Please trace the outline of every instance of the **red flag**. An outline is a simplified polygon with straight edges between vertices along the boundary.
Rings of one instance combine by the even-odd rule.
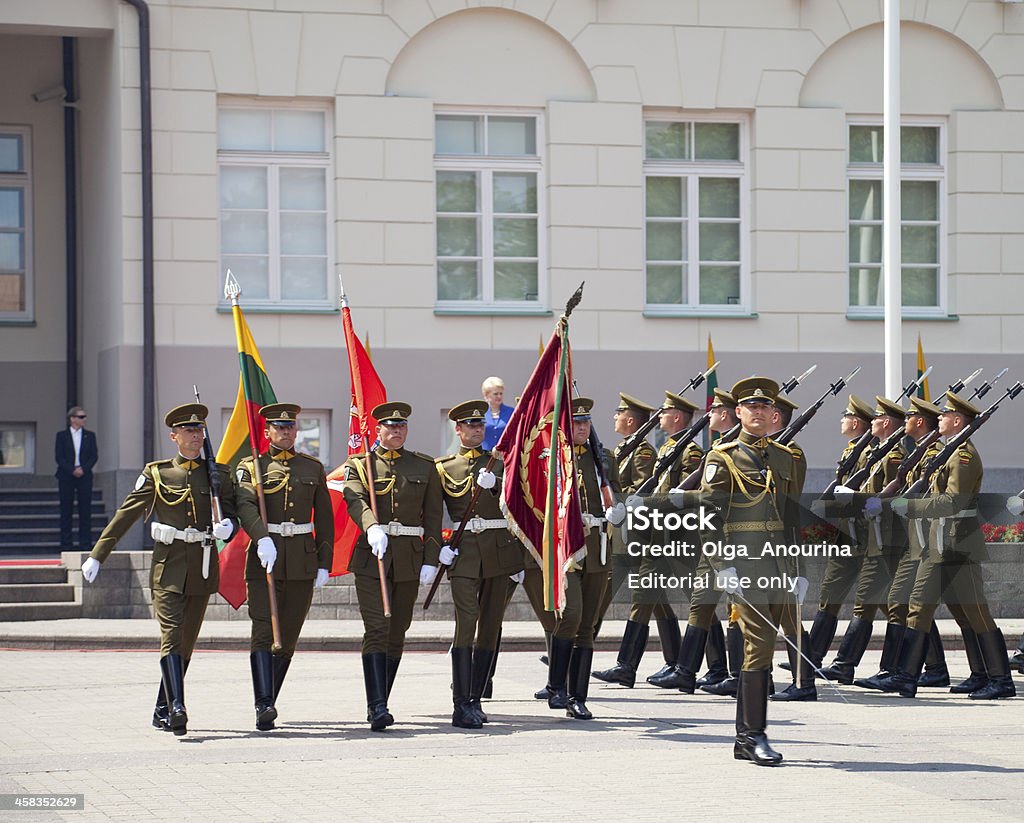
[[[568,325],[563,316],[547,345],[495,449],[503,455],[505,466],[501,506],[509,522],[509,528],[522,540],[543,570],[545,609],[559,611],[564,607],[566,575],[573,560],[581,559],[585,552],[585,535],[577,486],[572,435]]]
[[[349,362],[351,394],[350,413],[350,427],[348,441],[348,456],[363,452],[373,445],[372,435],[378,423],[371,415],[372,409],[386,401],[386,390],[373,365],[367,352],[354,332],[347,299],[342,295],[342,317]],[[353,549],[362,529],[349,516],[343,494],[344,478],[344,463],[328,474],[328,484],[335,520],[335,537],[332,576],[346,574]]]

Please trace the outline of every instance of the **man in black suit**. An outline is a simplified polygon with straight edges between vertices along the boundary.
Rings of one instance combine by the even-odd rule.
[[[89,550],[92,544],[91,525],[92,470],[98,458],[97,442],[95,433],[84,428],[87,415],[81,407],[75,406],[68,411],[68,428],[57,433],[55,445],[56,475],[59,486],[60,510],[60,543],[62,549],[72,549],[72,516],[75,500],[77,497],[79,516],[79,530],[78,549]]]

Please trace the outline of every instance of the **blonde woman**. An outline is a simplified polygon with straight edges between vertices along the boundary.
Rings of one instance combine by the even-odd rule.
[[[485,418],[485,435],[482,448],[490,450],[497,444],[513,411],[513,407],[503,403],[505,386],[503,381],[500,377],[490,376],[482,383],[482,395],[489,405]]]

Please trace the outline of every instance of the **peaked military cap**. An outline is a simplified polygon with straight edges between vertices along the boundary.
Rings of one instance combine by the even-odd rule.
[[[884,416],[891,416],[901,421],[905,420],[906,412],[903,408],[882,396],[876,396],[876,406],[874,414],[875,417]]]
[[[676,409],[691,413],[691,414],[699,410],[697,406],[685,398],[667,390],[665,393],[666,398],[662,409]]]
[[[485,400],[480,399],[462,402],[451,409],[448,415],[449,419],[455,422],[467,423],[472,422],[480,423],[485,421],[488,404]]]
[[[576,397],[572,403],[572,415],[574,420],[587,420],[591,419],[591,413],[594,403],[593,399],[582,397]]]
[[[646,418],[656,410],[642,401],[628,394],[619,392],[620,402],[617,410],[620,411],[628,410]]]
[[[954,412],[962,414],[968,419],[972,419],[981,414],[981,410],[968,401],[962,398],[953,392],[949,391],[945,393],[945,403],[942,409],[943,412]]]
[[[375,407],[370,413],[379,423],[396,422],[406,422],[411,415],[412,410],[412,406],[407,403],[399,401],[389,401]]]
[[[848,404],[844,412],[844,416],[854,416],[859,418],[865,422],[870,423],[874,416],[874,411],[871,406],[854,394],[850,394]]]
[[[796,410],[800,407],[786,396],[780,393],[776,396],[775,405],[792,411]]]
[[[713,408],[724,406],[735,410],[737,404],[732,394],[724,389],[714,388],[714,397],[711,406]]]
[[[747,402],[766,402],[774,404],[779,394],[779,385],[775,380],[765,377],[753,376],[741,380],[733,385],[731,392],[738,405]]]
[[[916,396],[912,396],[909,398],[912,411],[906,413],[918,413],[931,419],[934,424],[941,412],[941,410],[934,404]]]
[[[301,410],[300,405],[289,403],[276,403],[266,405],[260,409],[260,413],[268,423],[285,424],[290,424],[294,425]]]
[[[192,403],[179,406],[169,411],[165,416],[165,425],[170,428],[182,426],[199,426],[203,425],[208,415],[208,409],[205,405],[198,403]]]

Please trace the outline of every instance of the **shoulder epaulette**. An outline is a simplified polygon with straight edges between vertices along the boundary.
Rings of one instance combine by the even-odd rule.
[[[409,450],[407,453],[418,458],[427,462],[433,465],[435,462],[435,458],[427,454]]]
[[[154,461],[147,463],[145,468],[158,467],[162,467],[166,466],[173,465],[173,459],[170,458],[166,459],[162,459]]]
[[[799,445],[792,448],[786,445],[778,443],[777,441],[769,440],[770,445],[796,458],[798,458],[797,452],[793,449],[799,449]]]
[[[720,442],[716,442],[713,446],[713,450],[723,451],[728,450],[734,448],[739,445],[739,440],[732,440],[724,443]]]
[[[646,440],[637,448],[636,452],[639,453],[648,452],[652,454],[655,453],[653,448]]]
[[[441,464],[445,463],[450,462],[460,456],[456,454],[451,454],[436,458],[434,462]]]

